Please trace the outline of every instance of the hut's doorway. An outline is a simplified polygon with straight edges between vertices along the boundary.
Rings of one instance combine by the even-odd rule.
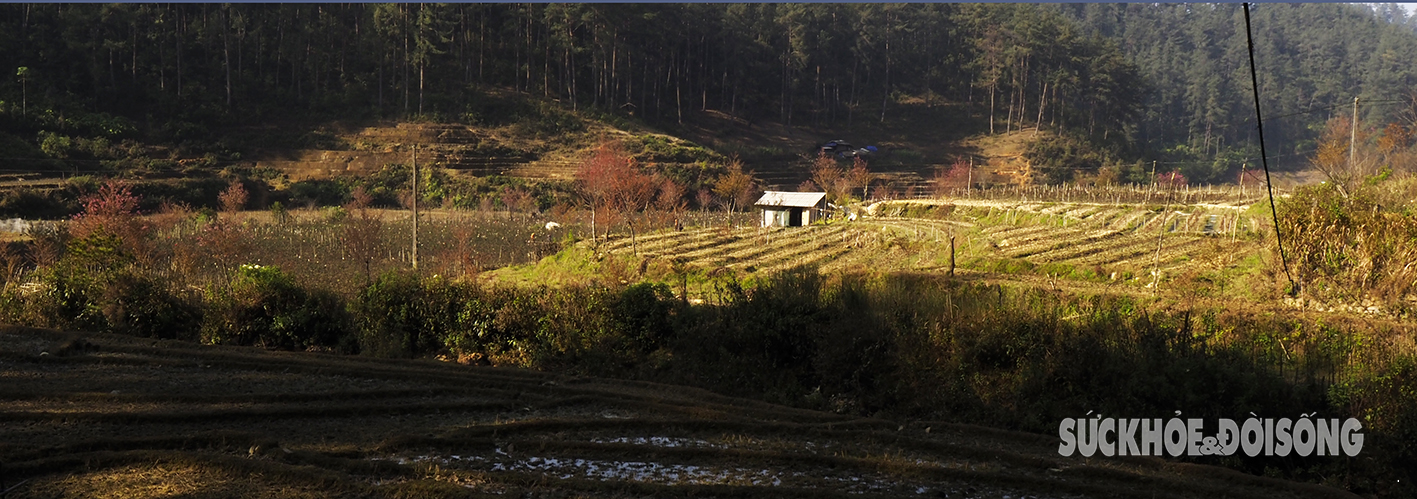
[[[788,226],[802,226],[803,208],[793,208],[790,210],[789,217]]]

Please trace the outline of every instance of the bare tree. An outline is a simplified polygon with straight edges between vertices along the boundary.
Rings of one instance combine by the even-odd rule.
[[[527,189],[520,187],[508,187],[503,190],[502,201],[510,213],[518,213],[529,214],[535,209],[535,199]]]
[[[367,283],[372,281],[372,265],[383,248],[382,234],[383,230],[383,222],[378,213],[369,208],[373,198],[362,187],[358,187],[351,194],[353,200],[344,207],[351,215],[344,220],[344,233],[348,255],[362,266]]]
[[[857,188],[862,189],[862,201],[868,199],[870,182],[873,180],[874,176],[868,169],[865,161],[859,157],[853,158],[853,165],[852,169],[845,173],[843,180],[848,184],[846,189],[851,190]]]
[[[668,214],[674,221],[676,228],[682,228],[682,223],[679,216],[687,206],[687,202],[684,197],[687,190],[684,186],[667,177],[657,176],[659,187],[655,202],[656,208]]]
[[[811,169],[812,180],[827,196],[831,202],[838,202],[847,194],[843,191],[846,186],[845,177],[846,173],[834,159],[825,153],[818,155],[813,162]]]
[[[741,160],[735,156],[728,164],[726,173],[718,178],[713,189],[718,196],[727,202],[729,208],[730,220],[736,209],[744,206],[751,202],[757,191],[758,180],[753,172],[744,172]]]
[[[223,212],[229,215],[233,215],[237,214],[244,209],[249,198],[249,194],[240,180],[232,180],[228,187],[218,197]]]
[[[1317,150],[1311,162],[1316,169],[1323,173],[1345,198],[1349,196],[1355,184],[1374,172],[1376,163],[1367,149],[1356,145],[1364,143],[1370,134],[1360,127],[1355,130],[1351,119],[1344,115],[1330,120],[1319,141]]]

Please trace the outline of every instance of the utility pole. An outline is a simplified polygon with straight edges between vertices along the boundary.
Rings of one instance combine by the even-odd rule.
[[[1358,113],[1359,97],[1355,96],[1354,100],[1353,117],[1351,125],[1349,173],[1352,174],[1356,171],[1356,165],[1354,161],[1356,145],[1356,131],[1358,127]]]
[[[418,188],[417,147],[416,143],[413,148],[412,157],[412,211],[413,215],[412,224],[412,266],[415,271],[418,267],[418,201],[419,195]]]
[[[1242,199],[1245,195],[1244,185],[1243,181],[1246,173],[1247,167],[1247,162],[1242,165],[1242,171],[1239,180],[1239,184],[1241,191]]]

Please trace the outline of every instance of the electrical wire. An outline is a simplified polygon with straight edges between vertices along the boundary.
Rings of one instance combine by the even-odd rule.
[[[1262,162],[1265,173],[1266,187],[1273,217],[1277,243],[1285,273],[1290,283],[1291,294],[1297,294],[1298,287],[1294,280],[1287,264],[1287,259],[1282,242],[1282,237],[1274,200],[1273,189],[1267,162],[1265,146],[1258,85],[1254,56],[1254,48],[1252,34],[1250,14],[1250,2],[1243,3],[1244,9],[1251,76]]]

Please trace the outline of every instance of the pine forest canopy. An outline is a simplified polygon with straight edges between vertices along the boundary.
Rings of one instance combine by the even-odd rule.
[[[1292,167],[1304,166],[1317,150],[1316,143],[1330,117],[1351,115],[1354,97],[1361,97],[1359,120],[1379,129],[1394,120],[1411,127],[1417,124],[1417,17],[1411,18],[1397,4],[1365,5],[1323,4],[1252,4],[1256,63],[1271,163]],[[1191,168],[1181,168],[1189,178],[1204,178],[1237,169],[1240,162],[1258,163],[1258,148],[1242,6],[1238,4],[1076,4],[1061,6],[1068,16],[1090,31],[1118,41],[1128,60],[1137,65],[1149,85],[1135,137],[1144,150]]]
[[[930,103],[967,103],[998,130],[1042,124],[1082,138],[1117,159],[1158,158],[1190,169],[1188,178],[1219,180],[1223,173],[1256,156],[1241,9],[1235,4],[1040,4],[0,4],[0,58],[15,76],[0,82],[4,131],[30,141],[43,129],[30,116],[46,113],[124,117],[97,120],[94,133],[182,135],[183,131],[288,119],[407,118],[492,123],[513,118],[518,109],[497,105],[491,94],[511,92],[578,110],[630,115],[653,124],[676,124],[687,111],[716,110],[747,119],[839,128],[893,119],[892,107],[910,97]],[[1256,52],[1266,124],[1280,164],[1301,164],[1328,116],[1362,95],[1364,120],[1396,120],[1413,86],[1417,38],[1400,8],[1326,4],[1255,6]]]

